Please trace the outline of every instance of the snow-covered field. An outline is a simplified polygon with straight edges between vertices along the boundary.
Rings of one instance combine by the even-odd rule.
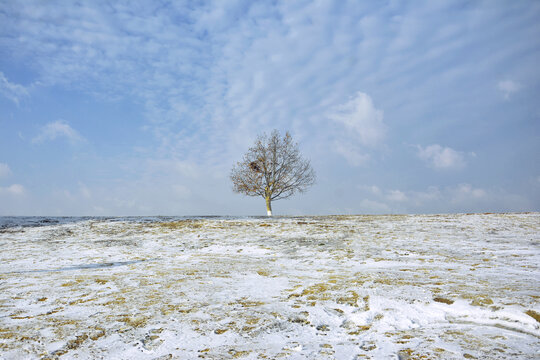
[[[455,359],[540,359],[540,213],[408,216],[348,216],[267,218],[0,218],[0,359],[52,358],[105,359]]]

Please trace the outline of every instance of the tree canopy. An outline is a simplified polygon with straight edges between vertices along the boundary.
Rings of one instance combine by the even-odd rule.
[[[315,173],[311,166],[310,161],[301,157],[297,144],[293,142],[291,135],[287,132],[284,137],[280,137],[279,131],[275,130],[269,135],[263,134],[258,136],[253,146],[247,151],[242,160],[232,168],[230,177],[233,183],[233,191],[250,196],[260,196],[266,199],[268,215],[271,215],[271,201],[287,198],[298,192],[304,192],[315,182]]]

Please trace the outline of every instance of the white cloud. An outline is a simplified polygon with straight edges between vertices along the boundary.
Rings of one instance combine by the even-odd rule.
[[[133,165],[138,173],[147,177],[152,178],[158,177],[163,179],[165,173],[167,178],[174,179],[177,181],[187,181],[196,183],[206,176],[209,176],[208,172],[209,168],[206,168],[204,164],[199,164],[187,160],[169,159],[148,159],[142,163],[138,162]],[[179,190],[179,193],[186,192],[183,190]],[[177,188],[181,189],[182,185]]]
[[[374,214],[386,214],[391,212],[391,211],[390,207],[386,204],[382,202],[367,199],[363,199],[360,203],[359,206],[361,210],[361,211]]]
[[[28,90],[24,86],[10,82],[8,80],[2,72],[0,72],[0,93],[8,99],[12,101],[16,104],[19,105],[20,100],[28,95]]]
[[[505,81],[501,81],[497,84],[497,88],[503,93],[505,99],[508,100],[512,94],[520,90],[521,88],[521,84],[511,80],[503,80]]]
[[[369,152],[378,147],[382,144],[386,134],[387,127],[383,122],[383,111],[376,109],[370,96],[365,93],[359,92],[351,98],[346,103],[333,107],[331,112],[326,117],[333,121],[329,124],[334,131],[333,151],[346,159],[348,163],[354,166],[365,165],[371,158]]]
[[[357,187],[360,189],[371,193],[376,195],[380,195],[381,193],[381,189],[377,186],[376,185],[368,186],[361,185]]]
[[[12,174],[11,170],[8,165],[4,163],[0,163],[0,178],[6,177]]]
[[[409,197],[411,200],[413,205],[418,206],[431,203],[432,204],[440,201],[443,197],[443,192],[436,186],[430,186],[424,191],[412,191],[409,193]]]
[[[348,163],[354,166],[360,166],[366,164],[370,158],[369,154],[366,154],[358,148],[359,147],[343,140],[341,141],[336,141],[334,144],[333,150],[338,154],[342,156],[346,159]]]
[[[86,199],[90,199],[92,196],[91,190],[84,184],[83,183],[79,183],[79,190],[82,197]]]
[[[430,213],[449,212],[474,212],[507,210],[509,208],[526,209],[530,206],[531,202],[522,196],[515,194],[496,188],[487,189],[467,183],[443,187],[431,186],[424,190],[400,190],[382,189],[375,187],[378,191],[372,191],[370,186],[359,186],[360,189],[366,191],[363,195],[366,201],[363,205],[372,204],[378,204],[370,208],[380,212],[385,207],[394,211],[397,210],[405,213],[426,212]]]
[[[0,187],[0,194],[6,194],[18,196],[20,195],[24,195],[25,193],[25,189],[22,185],[18,184],[13,184],[13,185],[6,187]]]
[[[189,198],[192,192],[191,192],[190,188],[189,188],[186,186],[178,184],[176,184],[172,186],[172,191],[176,198],[181,199],[185,199]]]
[[[484,198],[488,195],[485,189],[479,188],[475,188],[470,184],[461,184],[456,187],[449,189],[450,196],[453,203],[461,203]]]
[[[423,160],[436,169],[448,170],[451,169],[459,169],[464,167],[466,163],[463,153],[452,149],[448,147],[443,147],[437,144],[433,144],[435,145],[430,145],[424,148],[418,144],[417,148],[418,150],[417,154],[419,158]]]
[[[126,4],[118,2],[105,6],[100,2],[65,4],[61,5],[31,0],[27,3],[14,5],[1,3],[0,18],[5,35],[2,42],[3,53],[14,53],[13,59],[27,58],[38,82],[45,88],[60,86],[90,94],[106,101],[128,98],[136,103],[144,104],[146,116],[156,137],[166,145],[165,151],[184,150],[200,154],[205,147],[189,147],[186,140],[205,136],[202,128],[207,120],[200,110],[205,101],[206,84],[211,63],[213,43],[207,35],[199,34],[193,29],[196,13],[200,7],[178,3],[167,4],[155,3]],[[25,90],[12,84],[8,88],[10,97],[23,95]],[[182,134],[178,142],[178,129],[190,127],[189,136]]]
[[[352,135],[356,137],[359,143],[367,147],[375,147],[381,144],[385,136],[388,127],[383,122],[383,111],[376,109],[371,98],[367,93],[359,92],[347,102],[337,107],[334,112],[329,115],[329,118],[344,126],[346,130],[352,132]]]
[[[32,139],[32,143],[41,143],[46,141],[50,141],[54,140],[58,138],[66,138],[69,142],[73,144],[85,141],[85,139],[74,129],[66,122],[62,120],[58,120],[47,124],[43,127],[38,135]]]
[[[398,190],[389,190],[386,196],[387,199],[391,201],[399,202],[403,202],[408,200],[408,197],[402,191]]]

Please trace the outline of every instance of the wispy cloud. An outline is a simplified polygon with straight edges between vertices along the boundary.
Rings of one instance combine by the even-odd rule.
[[[380,189],[376,187],[377,191],[372,191],[370,186],[361,186],[357,188],[365,194],[365,204],[378,204],[371,209],[384,211],[385,208],[394,212],[410,213],[421,212],[449,212],[460,211],[464,212],[475,211],[505,211],[509,208],[526,209],[530,204],[530,200],[520,195],[497,188],[486,188],[467,183],[462,183],[458,185],[440,186],[429,186],[425,189],[415,190]]]
[[[26,192],[25,187],[19,184],[12,184],[12,185],[4,187],[0,186],[0,195],[8,195],[17,196],[24,195]],[[8,165],[4,163],[0,163],[0,179],[5,178],[11,175],[13,173],[12,172]]]
[[[387,127],[383,121],[383,110],[376,109],[371,98],[367,93],[359,92],[345,103],[337,106],[328,114],[328,118],[334,122],[337,126],[336,136],[337,138],[334,142],[334,151],[341,155],[352,165],[357,166],[365,164],[371,158],[366,149],[372,149],[380,146],[383,142],[387,131]]]
[[[515,124],[494,113],[491,96],[496,92],[508,99],[524,88],[536,90],[539,77],[537,68],[538,38],[540,5],[529,2],[474,3],[458,7],[454,1],[400,2],[316,1],[227,1],[211,0],[194,3],[162,1],[125,3],[96,1],[63,3],[32,0],[22,2],[0,1],[0,48],[6,67],[0,75],[0,94],[16,104],[38,93],[14,81],[22,68],[30,83],[40,83],[41,100],[32,104],[32,111],[46,113],[43,98],[63,96],[83,97],[119,127],[102,102],[114,102],[141,110],[147,123],[125,128],[133,134],[143,127],[148,135],[144,140],[144,155],[134,155],[130,160],[154,169],[144,182],[136,182],[140,174],[120,175],[118,188],[129,202],[100,201],[110,192],[96,187],[94,180],[84,179],[89,188],[70,186],[70,191],[98,208],[110,208],[119,213],[151,203],[156,212],[162,207],[172,211],[214,211],[216,201],[223,201],[220,212],[232,211],[230,198],[205,194],[208,189],[220,188],[221,194],[231,192],[222,176],[251,144],[257,133],[274,129],[289,130],[321,174],[325,171],[327,184],[343,186],[344,179],[367,178],[374,182],[401,176],[417,182],[418,194],[402,189],[385,189],[382,183],[369,194],[377,199],[363,205],[385,211],[422,200],[422,206],[450,202],[450,190],[439,187],[428,188],[430,171],[415,159],[419,157],[431,168],[440,170],[465,169],[470,154],[443,145],[466,128],[475,133],[493,119],[498,125],[485,148],[508,145],[499,134]],[[78,122],[55,121],[43,127],[33,143],[63,139],[74,144],[83,141]],[[525,112],[538,112],[536,103],[529,103],[514,113],[517,119]],[[421,144],[414,155],[403,151],[402,143]],[[463,137],[463,148],[475,146],[474,141]],[[334,162],[338,156],[354,166],[350,167]],[[91,127],[85,125],[84,137],[93,138]],[[500,78],[510,72],[515,80]],[[473,186],[469,197],[480,193]],[[242,204],[233,210],[244,214]],[[176,175],[184,180],[177,187]]]
[[[2,194],[6,194],[15,196],[19,196],[24,195],[26,191],[24,187],[25,186],[23,186],[19,184],[15,184],[5,187],[0,187],[0,195]]]
[[[83,183],[80,183],[79,181],[79,192],[83,198],[88,199],[90,199],[92,196],[91,190]]]
[[[461,169],[466,165],[464,153],[460,152],[448,147],[444,147],[436,144],[424,147],[417,145],[417,153],[418,157],[427,163],[433,168],[442,170]]]
[[[42,127],[40,133],[35,137],[32,140],[33,143],[42,143],[46,141],[51,141],[55,140],[59,138],[65,138],[72,144],[83,142],[86,140],[81,135],[66,122],[62,120],[59,120],[54,122],[49,123]]]
[[[345,139],[341,139],[335,141],[332,148],[334,152],[342,156],[350,165],[355,166],[359,166],[366,165],[369,161],[371,157],[366,153],[359,147],[355,143]]]
[[[375,147],[381,144],[386,134],[387,128],[383,121],[383,111],[376,109],[370,96],[365,93],[359,92],[347,102],[337,107],[334,112],[329,115],[329,118],[335,121],[341,125],[358,140],[359,143],[367,147]]]
[[[24,86],[8,81],[3,72],[0,72],[0,92],[3,96],[12,101],[19,106],[20,100],[28,96],[28,90]]]
[[[364,212],[374,214],[387,214],[392,212],[391,207],[386,204],[382,202],[368,199],[364,199],[360,202],[359,207],[363,213]]]
[[[387,199],[391,201],[398,202],[403,202],[408,200],[408,199],[407,195],[403,192],[399,190],[389,190],[386,196]]]
[[[6,164],[4,163],[0,163],[0,178],[6,177],[12,174],[10,167]]]
[[[502,92],[505,99],[509,100],[510,96],[520,90],[522,86],[521,85],[520,83],[510,80],[503,80],[505,81],[500,81],[497,85],[498,90]]]
[[[451,201],[455,203],[461,203],[467,201],[481,199],[486,198],[487,194],[486,190],[479,188],[475,188],[470,184],[464,183],[466,184],[461,184],[457,186],[450,189],[451,197]]]
[[[476,39],[464,42],[465,35],[492,23],[496,14],[479,12],[459,13],[448,3],[427,3],[422,5],[390,4],[378,7],[373,4],[310,2],[301,5],[282,2],[208,1],[197,6],[183,3],[126,4],[115,2],[104,6],[99,2],[56,6],[38,0],[15,5],[3,4],[4,12],[0,16],[6,32],[18,35],[2,42],[6,53],[32,57],[32,64],[43,86],[62,85],[109,99],[129,97],[144,105],[150,130],[160,142],[158,148],[162,155],[172,154],[195,158],[200,162],[202,157],[219,163],[248,143],[255,134],[274,127],[291,129],[295,133],[331,147],[335,140],[313,135],[313,125],[328,131],[325,114],[341,104],[350,116],[340,122],[357,136],[354,143],[367,147],[378,145],[385,134],[382,111],[375,108],[369,95],[377,84],[386,84],[387,89],[417,89],[430,90],[426,85],[427,80],[459,82],[466,74],[462,67],[431,76],[444,63],[459,63],[459,51],[471,47],[482,48]],[[356,153],[354,163],[362,162],[367,153]],[[366,90],[343,104],[359,87]],[[455,21],[465,16],[464,22]]]

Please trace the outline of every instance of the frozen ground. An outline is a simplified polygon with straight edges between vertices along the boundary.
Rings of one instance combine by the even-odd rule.
[[[508,214],[417,216],[346,216],[279,218],[209,218],[193,219],[137,218],[110,219],[86,218],[0,218],[0,359],[54,358],[103,359],[280,359],[538,359],[540,355],[540,213],[527,214]]]

